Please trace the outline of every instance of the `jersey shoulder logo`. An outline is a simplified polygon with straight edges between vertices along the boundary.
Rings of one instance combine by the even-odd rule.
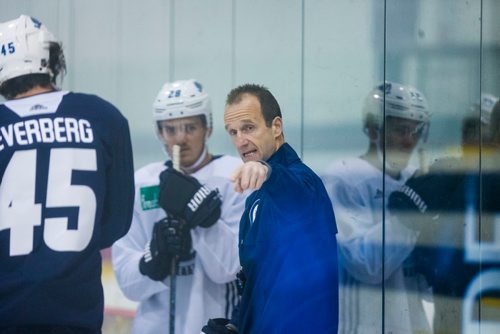
[[[249,211],[249,219],[250,225],[253,225],[254,221],[255,222],[259,205],[260,203],[260,199],[257,199],[252,205]]]
[[[149,186],[141,187],[140,190],[140,194],[141,206],[142,210],[146,211],[149,210],[159,208],[158,200],[159,196],[159,188],[158,184],[153,186]]]
[[[30,111],[37,111],[45,110],[49,109],[45,106],[41,104],[37,104],[33,105],[30,109]]]

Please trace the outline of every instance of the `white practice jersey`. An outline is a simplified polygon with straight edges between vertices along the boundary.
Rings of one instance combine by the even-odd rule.
[[[238,241],[239,222],[244,209],[246,195],[235,192],[229,177],[234,170],[243,163],[238,157],[222,156],[215,159],[191,176],[211,189],[218,189],[222,199],[221,216],[217,223],[208,228],[197,227],[191,230],[192,242],[195,258],[189,261],[180,262],[176,284],[175,334],[198,334],[209,318],[230,318],[232,309],[239,301],[235,282],[236,274],[239,270]],[[113,245],[112,250],[113,267],[119,284],[125,295],[130,299],[139,302],[133,326],[133,333],[148,334],[167,333],[169,326],[170,276],[163,281],[154,281],[139,272],[139,262],[144,252],[145,247],[151,237],[154,224],[166,216],[165,211],[159,207],[157,202],[159,175],[166,167],[162,161],[144,166],[135,173],[135,197],[133,221],[129,233]]]
[[[386,209],[389,195],[403,185],[416,170],[411,166],[402,171],[400,179],[396,180],[387,175],[383,178],[383,172],[362,158],[348,158],[335,162],[329,166],[322,177],[333,205],[338,229],[337,237],[339,249],[340,272],[339,279],[339,333],[382,333],[382,320],[385,320],[384,333],[430,333],[430,327],[423,308],[422,299],[429,290],[423,277],[415,275],[406,259],[415,246],[417,234],[400,223],[389,219],[389,214]]]

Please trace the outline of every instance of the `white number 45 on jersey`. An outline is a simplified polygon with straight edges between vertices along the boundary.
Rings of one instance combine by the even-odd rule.
[[[68,148],[53,148],[50,153],[50,159],[47,182],[46,208],[79,207],[77,229],[68,229],[68,217],[52,217],[44,219],[43,239],[47,246],[56,251],[82,251],[89,243],[93,233],[96,210],[96,199],[94,191],[88,186],[71,184],[72,170],[97,171],[96,154],[94,149]],[[32,252],[33,248],[34,227],[42,225],[42,205],[35,202],[36,166],[36,150],[15,151],[5,171],[0,189],[0,231],[10,228],[10,256],[26,255]]]

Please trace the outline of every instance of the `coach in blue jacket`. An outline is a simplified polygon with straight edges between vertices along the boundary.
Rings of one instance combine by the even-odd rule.
[[[267,88],[252,83],[236,87],[228,94],[224,117],[225,127],[241,157],[245,163],[233,173],[233,180],[237,191],[255,190],[247,199],[245,211],[240,222],[239,248],[243,277],[242,297],[238,316],[233,320],[234,324],[227,327],[240,333],[337,333],[338,321],[338,287],[336,225],[332,207],[320,178],[308,167],[301,160],[284,138],[282,117],[279,104]],[[204,329],[206,333],[214,333],[207,328],[217,326],[213,321]]]

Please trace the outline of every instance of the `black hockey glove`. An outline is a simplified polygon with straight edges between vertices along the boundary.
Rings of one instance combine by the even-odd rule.
[[[432,171],[427,174],[409,179],[399,190],[394,192],[389,196],[388,205],[391,214],[400,217],[400,221],[406,226],[415,230],[420,231],[424,228],[428,230],[435,221],[439,214],[458,209],[450,205],[455,197],[460,194],[459,187],[463,182],[463,177],[455,173],[451,173],[439,171]]]
[[[221,212],[220,207],[222,203],[219,194],[217,190],[211,190],[201,184],[193,177],[181,173],[172,168],[168,168],[160,174],[160,182],[159,205],[167,212],[186,221],[187,225],[191,228],[198,226],[205,227],[209,227],[216,223],[220,216]]]
[[[460,204],[462,201],[462,188],[464,180],[464,173],[436,171],[431,170],[428,174],[409,179],[398,191],[392,193],[389,198],[388,206],[390,211],[410,212],[429,213],[436,214],[436,212],[454,212],[461,209],[456,204],[457,197]]]
[[[389,211],[392,217],[391,219],[400,223],[410,229],[420,233],[432,229],[434,224],[430,218],[429,211],[430,209],[429,204],[423,196],[419,187],[414,187],[411,182],[405,184],[397,191],[390,194],[388,204]]]
[[[192,242],[189,229],[180,221],[171,217],[167,217],[155,223],[153,228],[152,237],[146,248],[145,253],[141,259],[139,265],[140,272],[154,280],[159,281],[164,280],[170,274],[171,264],[174,259],[181,261],[189,259],[191,255]]]
[[[202,333],[211,334],[237,334],[238,332],[236,328],[236,327],[229,323],[229,319],[221,318],[216,318],[214,319],[209,319],[208,323],[202,329]]]

